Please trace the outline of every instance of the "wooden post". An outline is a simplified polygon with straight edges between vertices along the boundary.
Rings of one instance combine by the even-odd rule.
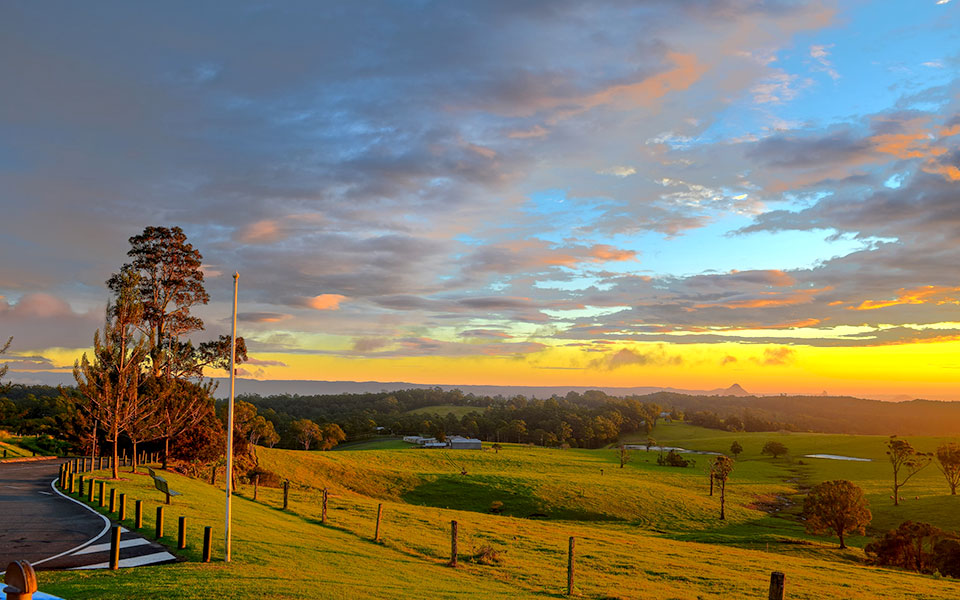
[[[458,524],[456,520],[451,520],[451,556],[449,566],[453,567],[457,567],[458,563]]]
[[[178,549],[186,549],[186,516],[180,516],[178,522]]]
[[[98,484],[99,503],[99,507],[103,508],[106,504],[105,489],[105,481],[99,481]]]
[[[289,480],[285,480],[284,483],[283,507],[285,511],[288,507],[288,502],[289,484]]]
[[[569,539],[568,562],[567,585],[567,595],[573,595],[575,568],[575,537],[571,536]]]
[[[119,500],[118,521],[124,521],[126,516],[126,494],[122,492],[119,496]]]
[[[378,503],[376,526],[375,535],[375,541],[378,542],[380,541],[380,530],[382,515],[382,509],[383,505]]]
[[[143,525],[143,500],[136,500],[135,505],[135,529],[140,530]]]
[[[75,484],[74,475],[75,474],[71,473],[68,475],[68,479],[69,493],[74,495],[75,491]]]
[[[164,506],[158,506],[156,510],[156,518],[155,525],[156,531],[155,536],[157,540],[161,539],[164,534]]]
[[[88,501],[88,503],[92,504],[94,500],[95,493],[95,481],[91,479],[89,482]]]
[[[258,492],[259,474],[256,474],[254,480],[254,493],[253,497],[254,501],[257,501],[258,497]]]
[[[84,491],[84,485],[85,481],[84,474],[83,476],[82,474],[78,476],[78,484],[79,482],[77,493],[78,496],[82,496]]]
[[[325,526],[327,519],[328,489],[324,487],[322,495],[322,504],[321,521]]]
[[[771,573],[768,600],[784,600],[784,591],[785,573],[775,571]]]
[[[211,547],[212,531],[212,527],[208,526],[204,529],[203,547],[202,556],[202,561],[205,563],[209,563],[211,559]]]
[[[109,507],[109,511],[112,515],[116,510],[116,498],[117,492],[115,488],[110,488]]]
[[[112,531],[110,547],[109,570],[117,570],[119,567],[119,553],[120,549],[121,527],[118,525],[113,527]]]

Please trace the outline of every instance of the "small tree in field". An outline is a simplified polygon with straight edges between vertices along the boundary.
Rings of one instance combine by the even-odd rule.
[[[619,460],[620,468],[623,468],[626,463],[630,461],[631,455],[630,451],[625,444],[620,444],[617,449],[618,456]]]
[[[865,527],[873,519],[862,490],[851,482],[844,480],[835,480],[821,483],[813,487],[805,499],[803,506],[803,515],[807,532],[819,534],[829,531],[838,537],[841,550],[846,548],[844,537],[845,533],[864,533]]]
[[[944,475],[951,491],[951,495],[956,495],[956,490],[959,483],[960,485],[960,444],[952,443],[946,443],[939,446],[936,451],[936,457],[941,471]]]
[[[920,452],[913,448],[909,442],[899,439],[895,436],[891,436],[887,443],[888,449],[886,453],[891,461],[894,476],[893,491],[894,504],[899,506],[899,490],[915,475],[931,463],[931,454]]]
[[[787,447],[782,443],[774,441],[770,441],[765,443],[761,451],[761,454],[768,455],[772,455],[775,460],[780,455],[784,455],[788,453]]]
[[[715,459],[711,466],[711,472],[712,480],[717,482],[719,487],[721,502],[720,520],[725,520],[725,485],[728,478],[733,469],[733,460],[728,457],[723,455],[718,455]]]
[[[652,447],[657,445],[657,441],[653,438],[652,437],[648,437],[645,443],[646,451],[649,452],[651,448]]]
[[[321,441],[323,437],[322,429],[313,421],[309,419],[301,419],[291,423],[291,428],[298,442],[302,444],[305,450],[309,450],[311,445]]]
[[[493,449],[496,455],[497,453],[498,455],[499,450],[503,447],[498,443],[494,443],[493,445],[492,443],[491,449]]]
[[[743,449],[742,445],[738,441],[734,441],[730,448],[731,455],[732,453],[735,459],[742,453]]]

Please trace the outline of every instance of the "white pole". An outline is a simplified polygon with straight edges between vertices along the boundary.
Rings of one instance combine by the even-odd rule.
[[[236,325],[238,286],[239,272],[234,273],[234,291],[232,321],[231,355],[230,370],[230,395],[228,407],[227,436],[225,487],[226,493],[225,524],[225,551],[224,558],[225,562],[230,562],[231,558],[231,499],[232,477],[232,455],[234,412],[235,377],[236,339]]]

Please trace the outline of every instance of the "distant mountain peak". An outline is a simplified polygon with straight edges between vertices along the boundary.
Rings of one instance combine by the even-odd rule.
[[[746,396],[752,395],[744,389],[739,383],[735,383],[729,387],[725,390],[729,395]]]

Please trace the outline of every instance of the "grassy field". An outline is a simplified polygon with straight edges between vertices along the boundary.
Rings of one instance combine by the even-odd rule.
[[[624,469],[619,468],[614,450],[556,450],[505,444],[501,451],[424,450],[381,440],[353,450],[320,453],[257,448],[261,465],[291,480],[290,509],[282,510],[282,490],[261,487],[255,503],[249,486],[242,486],[235,502],[234,562],[199,564],[197,550],[187,550],[184,564],[108,572],[42,573],[40,589],[70,598],[300,598],[455,598],[467,593],[476,598],[557,597],[564,593],[567,538],[577,537],[577,591],[582,597],[636,599],[765,598],[770,571],[785,571],[789,598],[954,598],[960,596],[960,582],[860,565],[860,549],[838,550],[834,541],[808,536],[789,514],[770,514],[767,504],[819,479],[849,478],[868,489],[879,519],[893,521],[901,517],[927,520],[928,503],[952,501],[933,466],[906,489],[912,499],[894,511],[881,509],[887,472],[881,438],[795,434],[729,434],[674,424],[658,425],[654,438],[690,449],[726,450],[735,438],[745,446],[728,488],[728,521],[718,521],[719,499],[707,496],[706,456],[690,469],[657,467],[654,452],[636,451]],[[181,514],[189,518],[191,548],[198,548],[202,525],[212,525],[222,537],[223,492],[213,485],[170,474],[171,486],[184,493],[167,512],[167,532]],[[148,501],[146,528],[152,530],[153,508],[161,499],[146,476],[125,474],[117,489]],[[800,454],[817,452],[875,458],[872,464],[807,459],[797,465]],[[450,520],[460,523],[460,568],[448,569]],[[774,460],[758,454],[767,439],[778,439],[791,449],[791,457]],[[948,503],[930,513],[946,525],[957,518]],[[373,541],[377,504],[384,505],[380,544]],[[328,521],[321,525],[321,489],[329,489]],[[502,515],[490,513],[492,502],[503,503]],[[937,439],[916,439],[916,446],[936,445]],[[864,537],[849,541],[862,546]]]
[[[895,527],[904,520],[910,519],[924,521],[952,531],[960,531],[960,496],[951,496],[945,479],[936,464],[931,464],[909,481],[900,494],[904,499],[899,506],[894,506],[892,498],[892,467],[885,452],[888,437],[878,436],[795,433],[733,433],[703,429],[682,424],[665,424],[657,427],[655,436],[659,443],[691,449],[728,452],[733,441],[739,441],[744,449],[735,472],[753,472],[758,464],[774,466],[784,479],[796,478],[796,487],[810,486],[823,481],[846,478],[861,487],[867,496],[874,518],[872,529],[881,532]],[[960,436],[954,438],[917,436],[904,438],[920,451],[933,452],[940,443],[960,441]],[[759,454],[766,441],[779,441],[788,447],[790,455],[776,459]],[[811,458],[804,458],[805,454],[830,454],[870,459],[870,463]]]
[[[476,412],[483,413],[484,407],[478,407],[451,405],[435,405],[414,409],[406,412],[405,414],[436,414],[442,417],[452,413],[459,419],[472,412]]]
[[[30,437],[19,437],[0,431],[0,461],[4,458],[16,458],[31,457],[34,453],[28,446],[36,444],[36,438]]]

